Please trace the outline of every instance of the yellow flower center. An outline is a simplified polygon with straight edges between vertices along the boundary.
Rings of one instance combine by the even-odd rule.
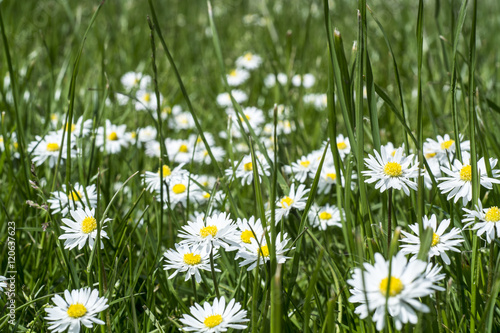
[[[240,237],[243,242],[249,244],[251,243],[251,238],[256,238],[251,230],[246,230],[242,232]]]
[[[171,107],[168,106],[162,109],[162,113],[171,114],[172,110]]]
[[[96,229],[97,227],[97,223],[95,218],[90,216],[88,216],[84,218],[82,222],[82,232],[86,234],[90,233]]]
[[[398,177],[402,175],[402,168],[400,164],[396,162],[389,162],[385,165],[384,169],[384,173],[389,176],[392,177]]]
[[[248,172],[253,170],[253,167],[252,162],[247,162],[249,163],[245,163],[243,167],[244,169],[244,171]]]
[[[201,229],[200,230],[200,235],[203,237],[201,238],[205,238],[210,235],[213,237],[215,237],[218,231],[217,227],[213,225],[205,227]]]
[[[440,239],[439,235],[438,235],[435,233],[433,233],[432,241],[431,246],[433,247],[437,245],[440,241]]]
[[[187,145],[183,144],[182,144],[179,148],[179,152],[186,153],[190,150],[188,148]]]
[[[52,121],[57,121],[59,117],[58,116],[57,114],[51,114],[50,118],[51,118]]]
[[[249,120],[252,118],[247,114],[245,114],[246,119]],[[240,116],[240,121],[243,122],[244,121],[243,117]]]
[[[303,167],[307,168],[310,164],[310,161],[306,160],[304,161],[300,161],[300,163]]]
[[[79,191],[73,191],[68,195],[68,199],[72,201],[79,201],[82,197],[82,193]]]
[[[87,310],[85,306],[84,305],[80,303],[78,303],[70,305],[67,311],[68,316],[72,318],[79,318],[83,316],[87,313]]]
[[[19,142],[14,142],[13,144],[15,149],[18,149],[19,144],[17,143]]]
[[[47,151],[54,152],[54,151],[58,151],[59,149],[59,145],[56,143],[48,143],[47,146]]]
[[[151,98],[151,97],[150,93],[146,93],[145,95],[144,93],[143,100],[146,102],[150,102]]]
[[[327,173],[326,176],[326,178],[328,178],[332,180],[333,181],[337,180],[336,179],[336,174],[334,173]]]
[[[393,150],[391,154],[391,156],[393,156],[394,158],[396,151],[397,150]]]
[[[485,215],[485,220],[488,222],[496,222],[500,221],[500,210],[498,207],[494,206],[490,208]]]
[[[332,215],[329,213],[325,211],[319,214],[319,218],[323,220],[328,220],[332,218]]]
[[[379,287],[381,292],[385,297],[387,293],[388,288],[389,290],[389,296],[393,297],[399,294],[404,288],[404,287],[400,279],[395,277],[391,277],[389,282],[389,278],[384,278],[381,282]]]
[[[425,158],[428,159],[432,158],[436,156],[436,154],[434,151],[433,153],[429,153],[425,154]]]
[[[74,132],[76,128],[76,126],[77,125],[73,124],[71,126],[71,132]],[[65,130],[67,131],[69,126],[69,124],[66,124]]]
[[[173,186],[172,191],[176,194],[180,194],[186,191],[186,186],[182,184],[177,184]]]
[[[235,77],[237,74],[236,70],[234,68],[230,73],[229,75],[232,77]]]
[[[269,250],[267,245],[264,245],[260,247],[259,252],[258,251],[259,256],[269,257]]]
[[[464,181],[471,181],[472,179],[471,166],[469,165],[463,166],[460,172],[460,179]]]
[[[183,260],[185,261],[183,262],[191,266],[199,264],[201,261],[201,255],[192,253],[186,253],[188,254],[184,254]]]
[[[212,315],[205,318],[204,323],[206,327],[212,328],[222,323],[223,319],[221,315],[217,314],[216,315]]]
[[[162,166],[163,176],[164,178],[171,175],[171,170],[169,166],[165,165]],[[160,174],[160,170],[159,169],[158,174]]]
[[[203,195],[203,198],[208,199],[209,199],[211,195],[207,192],[206,191]]]
[[[246,53],[244,57],[247,61],[248,61],[252,60],[253,56],[253,54],[251,53]]]
[[[338,143],[337,142],[337,147],[339,150],[343,150],[347,148],[347,144],[343,141]]]
[[[441,149],[445,149],[444,150],[448,149],[452,146],[455,141],[453,140],[447,140],[449,141],[445,141],[441,143]]]
[[[287,196],[286,196],[280,200],[280,202],[283,208],[290,207],[294,202],[294,200]]]
[[[108,139],[111,141],[115,141],[119,139],[118,138],[117,133],[113,131],[114,132],[112,132],[108,135]]]
[[[138,134],[134,131],[133,130],[130,134],[131,138],[135,139],[137,135]]]

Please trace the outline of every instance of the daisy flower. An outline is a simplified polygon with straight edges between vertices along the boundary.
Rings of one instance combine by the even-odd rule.
[[[240,68],[244,68],[248,70],[253,70],[258,68],[262,62],[262,58],[259,55],[251,53],[252,52],[248,52],[242,56],[238,57],[236,61],[236,66]]]
[[[291,166],[285,166],[284,169],[285,173],[289,174],[293,174],[294,179],[303,184],[307,179],[309,177],[313,178],[316,172],[317,166],[320,162],[314,157],[313,153],[306,156],[303,156],[295,162],[293,162]]]
[[[274,87],[276,85],[276,81],[280,83],[283,87],[284,86],[287,84],[288,80],[288,76],[284,73],[279,73],[276,75],[273,73],[271,73],[266,76],[264,80],[264,85],[268,88]]]
[[[265,122],[264,114],[263,111],[255,107],[246,107],[241,110],[248,121],[252,129],[259,134],[261,125]],[[233,122],[235,128],[241,131],[240,126],[238,122],[238,117],[241,122],[243,126],[244,132],[249,132],[248,127],[242,116],[240,116],[232,109],[227,109],[226,112]]]
[[[224,297],[219,298],[215,298],[212,305],[206,302],[201,306],[197,303],[189,308],[191,315],[184,314],[180,321],[187,326],[183,327],[183,331],[193,331],[207,333],[216,333],[225,332],[229,329],[233,329],[242,330],[248,327],[242,323],[248,322],[246,310],[241,310],[241,304],[233,299],[227,305]]]
[[[191,136],[188,140],[176,139],[167,138],[165,141],[166,150],[169,158],[177,163],[190,163],[193,156],[194,143],[195,145],[195,139]]]
[[[190,276],[194,276],[197,283],[201,282],[200,270],[211,271],[210,258],[210,252],[208,252],[206,248],[200,249],[195,247],[191,247],[185,244],[183,245],[175,244],[175,249],[169,249],[164,254],[164,259],[166,263],[164,267],[165,270],[175,269],[174,273],[167,278],[171,279],[179,273],[186,272],[185,281],[189,280]],[[214,259],[218,258],[217,250],[214,250],[213,255]],[[215,271],[220,272],[220,269],[214,268]]]
[[[94,208],[97,206],[97,194],[95,185],[90,185],[86,187],[83,186],[78,183],[74,183],[73,190],[68,194],[65,183],[62,186],[62,191],[56,191],[51,193],[51,198],[47,200],[50,205],[50,209],[52,210],[52,214],[56,214],[60,212],[63,216],[67,215],[69,209],[75,210],[79,208],[87,207]]]
[[[259,240],[263,239],[264,233],[263,227],[260,219],[256,219],[252,216],[248,219],[244,218],[242,219],[238,218],[236,222],[237,230],[238,237],[234,237],[237,241],[236,245],[238,249],[245,244],[251,244],[251,239],[257,239]]]
[[[253,170],[254,166],[253,164],[251,154],[244,156],[242,160],[234,171],[234,178],[241,178],[241,185],[251,185],[253,178]],[[255,155],[258,166],[257,169],[259,176],[259,182],[261,182],[261,175],[270,176],[270,167],[265,158],[262,154],[258,153]],[[225,170],[225,175],[229,177],[233,176],[233,168],[229,168]]]
[[[97,235],[97,221],[94,215],[95,211],[92,207],[92,210],[87,207],[85,210],[79,208],[76,210],[70,210],[70,214],[74,220],[63,218],[62,221],[66,226],[60,226],[66,233],[60,236],[59,239],[65,239],[64,248],[70,250],[78,246],[78,250],[82,249],[88,241],[90,249],[92,249]],[[106,227],[104,224],[112,219],[107,218],[102,221],[100,234],[101,240],[101,250],[103,246],[102,238],[108,238],[107,233],[102,229]]]
[[[233,69],[230,73],[226,75],[227,81],[229,86],[237,86],[247,81],[250,76],[250,74],[247,70],[239,68],[235,68],[237,69]]]
[[[126,136],[126,125],[113,125],[107,118],[105,127],[99,127],[97,131],[96,142],[96,146],[100,147],[102,151],[105,145],[106,152],[110,154],[115,154],[120,152],[122,148],[127,147],[129,143]]]
[[[145,154],[150,157],[155,157],[159,158],[161,155],[161,146],[159,142],[155,140],[150,140],[152,141],[148,141],[145,145]]]
[[[142,143],[146,143],[155,140],[155,139],[157,135],[157,130],[155,127],[151,126],[147,126],[143,128],[139,128],[137,131],[137,137],[138,141]]]
[[[43,138],[36,136],[34,141],[32,141],[28,146],[28,151],[33,155],[32,162],[38,166],[42,164],[48,159],[48,163],[50,168],[54,167],[58,159],[59,153],[61,156],[61,161],[67,158],[67,142],[66,138],[62,142],[62,133],[50,132]],[[72,158],[76,157],[77,151],[75,147],[72,147],[70,153]]]
[[[327,95],[325,94],[308,94],[303,96],[303,100],[305,104],[313,105],[313,107],[317,110],[322,110],[326,109],[327,105]]]
[[[450,177],[442,177],[437,180],[442,182],[437,186],[443,194],[448,193],[447,200],[454,198],[455,204],[461,197],[464,206],[470,201],[472,200],[472,168],[469,161],[463,164],[458,159],[454,159],[451,169],[445,167],[441,167],[442,171]],[[477,169],[479,173],[479,183],[484,187],[488,189],[492,189],[492,183],[499,184],[500,180],[496,179],[500,174],[500,170],[493,170],[497,163],[497,159],[490,158],[490,164],[492,171],[493,178],[488,177],[487,171],[483,157],[477,163]]]
[[[107,298],[103,297],[99,297],[99,293],[97,289],[91,290],[89,287],[76,290],[65,290],[63,299],[60,295],[56,295],[52,298],[52,302],[57,306],[44,309],[49,315],[44,319],[48,320],[50,325],[48,329],[55,332],[64,332],[67,328],[69,333],[76,333],[80,332],[80,326],[82,325],[88,328],[92,328],[94,323],[100,325],[106,324],[95,315],[101,312],[108,308]]]
[[[257,267],[257,264],[262,265],[270,260],[270,255],[268,246],[264,237],[259,240],[250,237],[250,243],[242,243],[242,248],[236,253],[235,259],[241,258],[245,259],[238,264],[241,268],[248,265],[247,271],[250,271]],[[285,248],[290,240],[285,232],[283,236],[283,241],[281,241],[281,233],[278,233],[275,245],[277,263],[282,264],[291,257],[285,257],[284,253],[294,248]]]
[[[6,281],[9,280],[6,277],[2,276],[0,276],[0,292],[2,292],[8,287],[8,283],[4,281]]]
[[[341,220],[341,215],[345,216],[344,212],[339,210],[336,206],[331,206],[328,204],[322,207],[317,206],[319,205],[314,204],[309,213],[308,216],[311,223],[314,227],[318,227],[321,230],[326,230],[329,226],[333,226],[342,227]]]
[[[195,222],[188,221],[179,233],[179,237],[185,239],[180,242],[181,245],[185,244],[209,251],[213,247],[217,249],[221,246],[228,250],[230,247],[230,243],[235,243],[236,231],[236,227],[233,220],[224,212],[204,218],[202,216],[198,216]]]
[[[398,190],[402,189],[406,195],[409,195],[409,188],[416,190],[417,184],[409,179],[418,177],[418,165],[410,166],[413,160],[413,154],[406,157],[403,156],[403,148],[399,147],[393,157],[388,155],[385,149],[381,149],[381,155],[374,149],[374,155],[376,156],[369,155],[369,158],[365,158],[365,164],[370,170],[361,171],[365,176],[369,178],[364,181],[367,183],[377,182],[374,189],[378,189],[382,192],[390,188],[393,188]]]
[[[143,89],[147,88],[151,81],[151,77],[138,72],[127,72],[122,76],[120,80],[125,89],[129,90],[132,89],[138,88]]]
[[[156,173],[154,172],[146,171],[143,177],[146,184],[146,189],[151,192],[160,191],[162,182],[163,183],[169,184],[172,179],[177,178],[182,178],[188,176],[188,171],[181,168],[185,165],[181,164],[172,170],[168,165],[163,165],[162,168],[163,176],[163,180],[161,179],[160,174],[160,168]]]
[[[433,234],[431,246],[429,250],[428,257],[431,258],[434,256],[440,255],[446,265],[449,265],[451,261],[446,252],[447,251],[461,252],[456,246],[465,240],[460,236],[461,230],[458,228],[452,228],[449,233],[445,233],[450,223],[450,219],[446,219],[441,221],[438,228],[436,216],[433,214],[430,219],[426,216],[424,216],[422,222],[424,230],[430,227],[433,231]],[[401,246],[401,252],[405,254],[418,254],[420,249],[419,224],[416,223],[408,227],[417,235],[413,235],[405,231],[401,231],[406,238],[400,240],[401,242],[408,243]],[[413,256],[412,260],[417,257]]]
[[[297,87],[303,86],[305,88],[311,88],[315,83],[315,78],[313,74],[307,73],[302,76],[298,74],[293,76],[291,81],[294,86]]]
[[[157,93],[146,90],[139,90],[136,95],[135,108],[138,111],[149,110],[156,111],[159,102],[157,98],[156,94]],[[160,93],[160,100],[162,100],[162,97]]]
[[[284,217],[288,216],[292,208],[299,210],[303,210],[305,208],[308,197],[304,196],[311,190],[305,188],[305,184],[300,184],[295,193],[295,184],[292,184],[288,195],[283,196],[280,200],[276,202],[275,216],[275,222],[278,223]]]
[[[232,106],[232,102],[229,93],[225,92],[218,95],[216,99],[218,105],[222,107],[230,107]],[[240,104],[248,100],[248,97],[246,93],[240,90],[232,90],[231,93],[236,102]]]
[[[436,140],[428,138],[424,144],[424,151],[426,151],[426,155],[428,154],[432,154],[442,163],[446,163],[450,160],[452,160],[456,152],[456,144],[454,139],[453,141],[447,133],[443,137],[439,135],[437,136]],[[462,135],[460,135],[460,149],[463,151],[470,151],[470,140],[462,141]]]
[[[478,230],[477,233],[478,236],[486,235],[486,239],[489,244],[495,239],[500,237],[500,210],[497,206],[493,206],[489,208],[483,208],[480,200],[479,199],[475,210],[471,210],[464,208],[462,209],[467,213],[464,218],[462,222],[469,222],[464,227],[464,228],[474,223],[476,218],[479,220],[472,228],[474,230]]]
[[[76,123],[72,123],[70,128],[71,133],[75,138],[82,137],[89,135],[92,129],[93,121],[92,119],[88,119],[84,121],[82,116],[80,116]],[[64,128],[63,128],[58,131],[58,135],[63,135],[65,131]],[[66,125],[66,129],[70,126]]]
[[[164,192],[163,198],[165,205],[166,203],[165,209],[169,203],[172,208],[179,203],[186,207],[188,195],[191,201],[197,201],[196,198],[200,193],[200,188],[195,183],[191,181],[190,176],[184,173],[178,177],[172,178],[169,182],[169,196]],[[157,195],[157,200],[161,200],[159,190],[156,190]]]
[[[339,134],[336,139],[337,146],[339,153],[341,159],[343,160],[345,157],[345,156],[349,154],[351,150],[350,142],[348,137],[345,137],[341,134]]]
[[[173,116],[173,124],[171,124],[171,127],[176,130],[179,131],[193,129],[195,128],[195,124],[194,119],[191,114],[190,112],[180,112],[182,113]]]
[[[354,310],[362,319],[366,318],[371,312],[375,311],[372,318],[376,325],[377,330],[381,331],[385,325],[385,310],[387,305],[388,314],[394,319],[396,329],[401,330],[403,324],[409,323],[416,324],[418,319],[416,311],[429,313],[430,309],[419,299],[434,293],[434,284],[437,280],[436,276],[431,280],[426,273],[427,263],[417,260],[408,262],[404,254],[400,251],[392,260],[392,264],[385,260],[380,253],[375,253],[375,264],[364,263],[364,270],[355,267],[353,277],[346,282],[354,288],[350,290],[352,295],[348,300],[353,303],[362,303]],[[389,266],[392,267],[389,273]]]

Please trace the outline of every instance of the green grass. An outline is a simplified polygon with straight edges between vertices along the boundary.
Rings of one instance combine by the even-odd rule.
[[[249,1],[238,0],[186,1],[83,1],[0,1],[2,44],[0,55],[0,89],[1,133],[6,147],[0,151],[0,275],[8,271],[8,221],[16,222],[16,325],[9,325],[7,313],[0,311],[1,332],[48,332],[45,309],[54,293],[90,286],[108,298],[109,309],[99,315],[106,324],[82,331],[121,332],[178,332],[182,326],[179,320],[195,302],[211,301],[218,295],[236,299],[248,313],[248,332],[376,332],[370,317],[362,321],[356,313],[347,281],[355,268],[374,261],[374,253],[381,252],[387,260],[397,249],[400,230],[435,213],[439,220],[450,218],[454,227],[464,227],[462,204],[450,201],[435,186],[429,191],[421,180],[409,197],[398,191],[380,193],[372,184],[364,184],[364,159],[389,141],[418,156],[421,167],[428,167],[423,149],[424,139],[446,134],[457,140],[460,133],[471,143],[473,202],[480,198],[486,207],[500,205],[499,185],[488,191],[480,187],[475,160],[500,157],[500,105],[498,59],[500,4],[496,1],[349,1],[345,0]],[[454,332],[495,332],[500,330],[500,267],[498,238],[489,245],[473,231],[465,230],[461,253],[451,254],[451,265],[443,265],[445,291],[421,299],[431,311],[420,315],[418,325],[405,325],[401,331]],[[207,212],[213,209],[229,212],[233,219],[255,216],[271,227],[265,239],[270,246],[270,263],[248,272],[234,258],[235,252],[221,251],[214,263],[222,272],[203,272],[203,282],[185,281],[183,273],[171,280],[163,268],[162,254],[181,240],[177,234],[193,212]],[[163,138],[184,138],[197,133],[206,144],[209,132],[215,136],[215,145],[227,150],[223,160],[209,164],[189,163],[183,167],[194,174],[215,176],[217,183],[205,189],[213,197],[221,189],[223,203],[213,199],[202,205],[163,207],[145,187],[140,174],[171,163]],[[242,124],[249,124],[241,108],[253,105],[265,111],[267,124],[277,123],[275,104],[287,106],[297,129],[290,134],[275,135],[278,149],[268,151],[256,129],[241,139],[224,140],[218,132],[227,132],[227,115],[216,103],[216,95],[230,90],[225,74],[234,68],[236,58],[248,51],[261,55],[264,62],[241,88],[249,95],[246,103],[232,102]],[[98,186],[97,220],[99,233],[102,220],[108,218],[104,248],[64,250],[61,214],[50,215],[44,207],[51,193],[78,183]],[[316,191],[320,174],[305,183],[311,189],[305,210],[293,212],[280,224],[265,216],[268,209],[274,213],[274,203],[287,193],[293,180],[283,167],[320,148],[334,156],[336,175],[344,174],[344,187],[338,182],[327,196]],[[53,114],[59,117],[58,129],[81,116],[94,121],[90,137],[77,143],[82,152],[76,157],[60,156],[61,164],[32,167],[29,143],[53,130],[50,123]],[[161,139],[161,158],[147,157],[140,145],[132,145],[115,156],[100,151],[95,142],[96,131],[109,118],[113,124],[126,124],[128,132],[144,126],[155,126]],[[165,97],[157,109],[141,112],[135,110],[133,104],[119,105],[118,94],[127,94],[119,79],[130,70],[152,75],[154,95]],[[223,173],[244,155],[237,151],[238,143],[247,143],[254,167],[258,164],[257,151],[266,154],[270,175],[246,187]],[[345,210],[341,228],[332,227],[323,232],[311,226],[307,214],[313,203],[337,205]],[[282,72],[288,75],[312,73],[317,81],[311,89],[298,88],[288,84],[267,89],[263,82],[267,74]],[[190,130],[177,130],[158,120],[164,107],[178,105],[192,114],[196,125]],[[293,244],[285,264],[277,264],[275,239],[279,231],[287,232]],[[306,93],[327,93],[327,109],[318,111],[302,100]],[[350,139],[352,152],[342,162],[335,139],[339,133]],[[425,259],[433,237],[421,228],[423,248],[418,258]],[[8,304],[6,294],[0,294],[0,309]],[[397,332],[390,319],[384,331]],[[388,235],[389,213],[394,233]],[[61,143],[70,142],[68,134]],[[486,164],[489,175],[493,166]]]

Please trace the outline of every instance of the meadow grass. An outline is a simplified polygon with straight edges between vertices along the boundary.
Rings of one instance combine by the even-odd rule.
[[[388,261],[389,275],[377,288],[385,299],[382,309],[385,332],[500,332],[500,221],[488,219],[499,231],[491,241],[472,228],[483,220],[475,217],[467,228],[463,208],[473,210],[480,199],[484,208],[500,205],[499,184],[485,190],[483,177],[497,178],[495,164],[500,155],[498,78],[499,2],[491,0],[402,1],[330,0],[265,1],[223,0],[193,1],[76,1],[0,1],[1,52],[0,239],[2,250],[0,274],[9,277],[15,271],[15,294],[7,285],[0,297],[0,331],[5,332],[48,332],[47,309],[55,305],[51,298],[66,291],[89,287],[107,299],[108,308],[94,316],[105,323],[81,330],[85,332],[178,332],[187,326],[180,321],[194,304],[213,303],[215,298],[235,299],[247,312],[244,332],[377,332],[372,310],[365,319],[360,318],[358,304],[352,299],[355,272],[377,262],[378,252]],[[182,240],[182,228],[201,214],[214,217],[220,210],[233,218],[259,218],[263,237],[253,237],[259,252],[254,269],[247,271],[234,251],[212,248],[207,253],[209,270],[201,271],[200,282],[181,273],[171,279],[172,269],[165,271],[164,253]],[[405,234],[417,222],[419,234],[418,260],[441,266],[444,278],[434,283],[443,288],[415,299],[429,310],[417,312],[418,323],[405,323],[400,330],[388,303],[402,290],[393,283]],[[54,213],[54,193],[59,190],[72,203],[90,201],[89,185],[96,186],[95,239],[104,246],[65,249],[63,218],[71,218],[70,214]],[[392,154],[399,146],[418,168],[409,195],[392,188],[382,192],[368,181],[366,158],[375,152]],[[470,165],[471,200],[456,202],[439,188],[447,174],[434,170],[427,139],[449,134],[455,148],[440,165],[447,168],[456,160]],[[189,139],[191,156],[181,166],[190,176],[185,203],[173,204],[172,183],[149,192],[144,176],[147,170],[164,179],[180,163],[166,139]],[[262,63],[240,87],[249,98],[240,103],[233,89],[226,110],[216,99],[233,88],[226,75],[236,68],[235,60],[248,52],[262,56]],[[446,264],[442,256],[428,257],[435,246],[435,233],[422,222],[433,215],[460,230],[459,252],[447,251],[451,263]],[[53,164],[36,162],[36,150],[53,131],[70,128],[80,117],[91,120],[87,136],[60,135]],[[338,225],[322,229],[313,224],[312,211],[327,204],[340,209]],[[140,102],[139,89],[127,89],[120,81],[128,71],[150,76],[147,101]],[[106,151],[113,142],[106,121],[127,127],[127,141],[115,154]],[[314,151],[314,168],[303,181],[287,167]],[[146,144],[138,141],[139,130],[149,126],[154,127],[157,156],[145,154]],[[281,219],[283,203],[302,183],[309,192]],[[250,105],[263,111],[265,123],[255,126],[245,112]],[[331,166],[337,178],[329,191],[323,191],[323,169]],[[291,77],[311,73],[315,79],[313,87],[295,86]],[[176,122],[174,106],[179,106],[192,121],[187,128]],[[284,72],[287,81],[268,86],[266,76]],[[360,299],[370,299],[366,289],[372,282],[362,273]],[[345,156],[337,139],[342,134],[351,149]],[[253,180],[243,185],[237,172],[243,168]],[[12,298],[15,302],[15,318],[8,316]],[[316,93],[320,106],[307,100]],[[205,149],[204,156],[195,158],[196,149]],[[284,120],[291,124],[289,133],[283,129]],[[459,148],[468,140],[470,149]],[[146,105],[152,98],[162,102]],[[99,136],[109,139],[100,145]]]

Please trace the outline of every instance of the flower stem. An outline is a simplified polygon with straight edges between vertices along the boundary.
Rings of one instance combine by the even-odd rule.
[[[210,263],[211,267],[212,279],[214,284],[214,288],[216,293],[217,298],[220,298],[220,294],[219,292],[217,280],[215,274],[214,262],[213,251],[213,246],[210,252]]]
[[[389,253],[392,237],[392,189],[391,187],[388,191],[388,196],[389,194],[388,201],[388,217],[387,236],[387,250]]]
[[[195,275],[191,276],[193,292],[194,294],[194,298],[195,302],[198,302],[198,300],[196,286],[195,276],[193,276]]]

